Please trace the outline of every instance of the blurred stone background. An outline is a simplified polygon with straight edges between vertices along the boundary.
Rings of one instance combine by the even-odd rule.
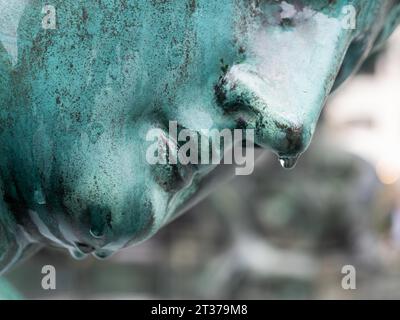
[[[5,276],[23,297],[33,299],[103,299],[179,298],[268,299],[319,299],[400,298],[400,30],[391,39],[383,52],[371,58],[357,76],[347,82],[329,101],[310,149],[300,160],[293,171],[283,171],[275,157],[267,153],[259,163],[253,176],[235,178],[231,183],[222,185],[196,207],[166,227],[151,240],[118,253],[107,261],[100,261],[90,258],[83,261],[74,261],[68,254],[56,249],[46,249]],[[48,264],[54,265],[57,271],[57,290],[47,292],[41,288],[41,267]],[[357,273],[357,290],[342,290],[342,266],[355,265]]]

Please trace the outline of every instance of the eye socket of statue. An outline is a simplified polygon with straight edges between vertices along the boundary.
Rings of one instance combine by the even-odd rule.
[[[212,163],[181,163],[174,152],[186,144],[179,137],[184,129],[197,139],[197,146],[205,144],[223,131],[246,130],[253,132],[252,143],[276,153],[285,167],[291,167],[309,145],[321,111],[330,92],[356,70],[371,52],[385,41],[399,21],[400,4],[398,0],[380,1],[367,0],[225,1],[199,0],[195,1],[99,0],[94,1],[54,0],[44,6],[42,1],[0,1],[0,178],[2,195],[0,218],[0,273],[44,244],[66,248],[77,258],[92,254],[102,259],[122,248],[145,240],[195,202],[207,189],[207,183],[223,165]],[[164,163],[150,164],[146,156],[151,147],[169,159]],[[222,160],[221,144],[216,151],[217,162]],[[233,138],[228,147],[244,143]],[[170,133],[170,123],[176,123],[176,133]],[[157,133],[147,140],[149,132]]]

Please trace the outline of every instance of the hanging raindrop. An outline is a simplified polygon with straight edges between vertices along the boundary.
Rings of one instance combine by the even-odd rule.
[[[285,169],[293,169],[295,167],[298,160],[298,156],[293,156],[295,157],[279,157],[279,159],[281,166]]]

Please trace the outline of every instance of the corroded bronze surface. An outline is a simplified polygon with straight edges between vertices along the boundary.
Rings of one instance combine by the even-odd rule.
[[[193,196],[213,167],[166,165],[155,168],[146,162],[146,132],[153,128],[168,128],[169,121],[176,121],[181,128],[199,129],[250,128],[255,130],[255,143],[271,149],[281,157],[284,165],[290,167],[309,144],[321,110],[329,93],[354,71],[375,47],[379,47],[397,25],[400,5],[398,0],[311,0],[307,1],[227,0],[221,1],[199,0],[172,1],[146,0],[0,0],[0,164],[0,177],[2,194],[0,218],[0,273],[41,244],[50,244],[68,248],[77,258],[91,253],[104,258],[114,251],[146,239],[174,217]]]

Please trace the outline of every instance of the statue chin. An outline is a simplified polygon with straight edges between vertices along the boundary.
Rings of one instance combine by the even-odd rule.
[[[90,254],[102,259],[124,247],[144,241],[207,194],[213,186],[239,173],[234,165],[219,164],[227,157],[225,151],[244,145],[248,151],[255,147],[271,150],[286,168],[293,167],[310,143],[321,111],[329,94],[357,69],[372,50],[381,46],[397,24],[400,10],[399,1],[346,0],[334,1],[211,1],[207,0],[163,2],[128,0],[122,2],[106,0],[81,2],[66,0],[43,6],[40,1],[0,1],[0,174],[2,194],[0,220],[0,273],[44,244],[67,248],[75,258],[82,258]],[[196,137],[195,145],[216,154],[213,162],[181,161],[177,150],[189,148],[182,136],[186,129],[191,132],[185,139]],[[224,147],[220,145],[203,148],[206,143],[228,133],[233,137]],[[152,163],[148,159],[149,149],[165,157],[164,162]],[[247,133],[239,138],[233,134],[238,131]],[[176,130],[171,133],[170,124],[176,124]]]

